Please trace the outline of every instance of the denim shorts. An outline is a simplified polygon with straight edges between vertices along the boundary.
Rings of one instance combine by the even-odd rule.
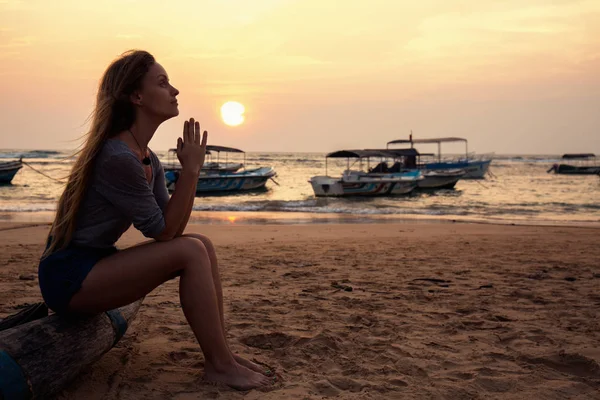
[[[68,306],[73,296],[81,287],[83,282],[96,263],[102,259],[119,251],[116,247],[104,248],[96,248],[71,245],[63,249],[56,251],[40,261],[38,272],[39,284],[43,299],[48,307],[57,313],[63,313],[67,312]]]

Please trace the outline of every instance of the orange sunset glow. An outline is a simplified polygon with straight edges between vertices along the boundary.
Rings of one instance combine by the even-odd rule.
[[[0,400],[33,398],[210,399],[507,399],[600,400],[600,261],[600,0],[0,0]]]
[[[207,1],[150,1],[4,0],[0,2],[0,78],[4,92],[0,101],[0,148],[73,148],[85,129],[99,78],[110,61],[129,48],[146,49],[156,56],[179,91],[180,116],[162,125],[152,143],[156,149],[172,148],[184,118],[196,117],[218,143],[235,144],[249,151],[326,151],[341,147],[377,146],[399,136],[407,136],[411,129],[420,137],[461,136],[468,138],[473,149],[503,153],[552,153],[587,150],[600,151],[599,117],[600,85],[600,2],[591,0],[555,1],[546,0],[518,1],[467,0],[459,2],[426,0],[415,3],[387,0],[338,2],[317,0]],[[252,110],[252,119],[221,115],[221,106],[232,99]]]

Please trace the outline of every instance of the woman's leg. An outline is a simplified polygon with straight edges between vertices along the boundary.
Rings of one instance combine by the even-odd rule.
[[[222,288],[218,263],[216,252],[211,240],[207,236],[199,234],[186,234],[183,236],[200,240],[206,248],[211,265],[211,269],[218,302],[222,328],[224,335],[226,335],[224,316],[223,299]],[[239,363],[246,367],[258,372],[264,373],[266,369],[238,355],[232,353],[234,358]]]
[[[207,379],[224,383],[236,388],[245,390],[263,385],[268,382],[267,378],[238,364],[233,358],[226,342],[222,326],[218,302],[208,253],[201,241],[191,238],[181,237],[165,242],[153,242],[121,251],[98,262],[85,279],[80,290],[73,297],[69,305],[70,311],[84,313],[98,313],[126,305],[146,295],[159,285],[179,274],[180,278],[180,299],[183,311],[195,335],[210,366],[205,370]]]

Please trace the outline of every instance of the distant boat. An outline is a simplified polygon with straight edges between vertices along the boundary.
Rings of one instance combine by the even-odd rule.
[[[0,162],[0,184],[10,184],[17,172],[21,169],[23,164],[21,159],[16,161]]]
[[[316,197],[367,196],[385,196],[410,194],[417,186],[417,182],[423,178],[421,172],[417,170],[393,173],[377,171],[373,169],[368,172],[362,171],[362,160],[367,159],[367,169],[370,158],[388,158],[394,156],[394,151],[376,150],[342,150],[326,154],[326,170],[324,176],[315,176],[309,179]],[[327,162],[328,158],[347,158],[347,168],[340,177],[329,177]],[[358,160],[361,166],[357,169],[351,169],[350,160],[355,159],[353,166]]]
[[[562,158],[566,163],[555,164],[546,172],[553,172],[557,174],[578,175],[600,175],[600,165],[595,154],[589,153],[583,153],[581,154],[564,154]]]
[[[245,152],[239,149],[229,147],[209,145],[207,148],[207,154],[215,152],[218,153],[224,152],[226,155],[226,159],[225,163],[221,163],[219,159],[214,163],[213,167],[202,168],[197,184],[196,190],[196,194],[239,192],[251,191],[265,188],[267,181],[275,177],[276,173],[272,167],[262,167],[251,169],[245,169]],[[165,167],[165,178],[168,190],[172,192],[175,189],[181,168],[181,164],[169,163]],[[244,154],[244,163],[229,163],[227,158],[227,153],[239,153]],[[241,172],[238,170],[244,168]]]
[[[492,160],[490,156],[484,155],[477,156],[468,152],[468,143],[467,139],[455,137],[438,138],[428,139],[413,139],[411,134],[408,140],[404,139],[394,140],[387,143],[388,149],[390,145],[401,144],[410,144],[411,148],[416,144],[438,144],[437,160],[432,162],[425,162],[419,165],[420,169],[437,171],[442,170],[453,170],[460,169],[466,171],[460,179],[483,179],[488,170]],[[441,144],[451,142],[465,142],[465,156],[449,160],[442,160]],[[429,155],[435,157],[435,153]]]

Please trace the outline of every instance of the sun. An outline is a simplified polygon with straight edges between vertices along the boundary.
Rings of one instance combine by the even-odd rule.
[[[241,103],[233,101],[228,101],[221,106],[221,115],[224,123],[230,126],[236,126],[240,125],[244,122],[245,118],[244,116],[245,108]]]

